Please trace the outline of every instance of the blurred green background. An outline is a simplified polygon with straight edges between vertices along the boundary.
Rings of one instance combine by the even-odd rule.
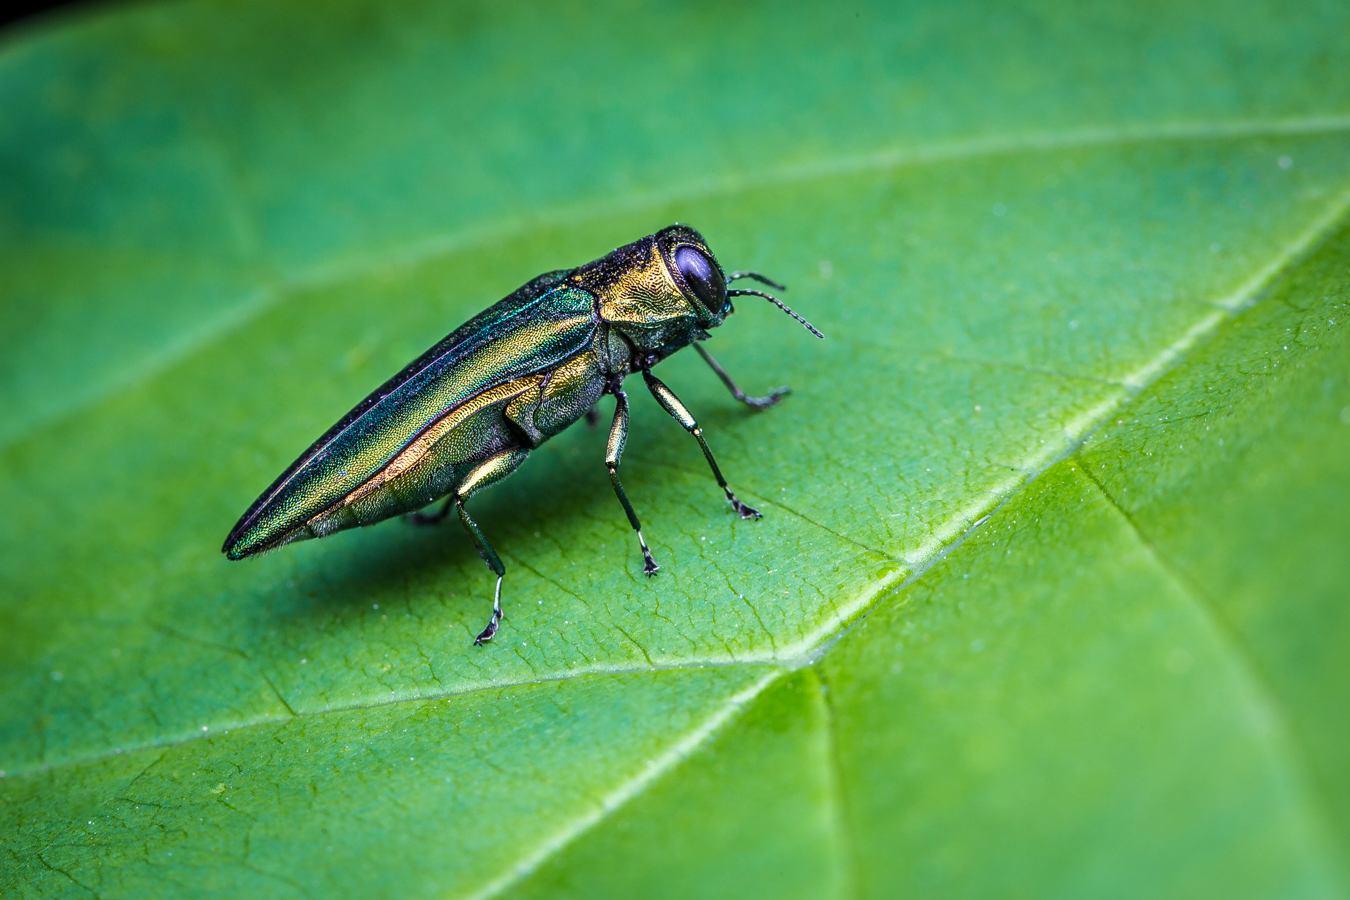
[[[6,897],[1346,897],[1350,888],[1350,8],[1345,3],[968,3],[139,3],[78,7],[14,26],[0,40],[0,894]],[[604,432],[567,432],[471,506],[508,566],[504,631],[487,649],[469,645],[490,606],[492,580],[459,528],[415,529],[396,521],[231,565],[217,551],[236,516],[311,440],[381,381],[462,321],[540,272],[578,264],[677,220],[698,226],[728,268],[756,268],[790,284],[786,299],[828,335],[819,343],[767,304],[741,304],[709,346],[749,391],[793,385],[786,402],[758,415],[738,407],[692,354],[660,372],[699,417],[734,487],[766,517],[741,523],[722,502],[693,441],[638,391],[624,477],[663,571],[649,581],[603,467]]]

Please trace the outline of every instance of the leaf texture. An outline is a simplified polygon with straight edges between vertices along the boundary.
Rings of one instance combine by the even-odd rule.
[[[1345,594],[1350,403],[1345,322],[1350,316],[1350,91],[1346,10],[1332,4],[1290,12],[1257,3],[1089,10],[1048,5],[556,8],[297,6],[185,3],[98,8],[11,33],[0,52],[0,104],[12,126],[0,139],[0,384],[0,771],[0,894],[23,896],[891,896],[903,894],[1344,896],[1350,832]],[[818,343],[770,307],[742,304],[709,346],[749,391],[793,385],[773,411],[743,412],[695,358],[674,357],[660,373],[696,413],[736,490],[767,516],[743,523],[725,508],[689,437],[637,396],[624,476],[663,572],[649,581],[603,468],[603,435],[574,429],[472,505],[508,568],[505,629],[489,649],[469,646],[490,604],[491,580],[462,533],[392,522],[233,565],[216,553],[225,531],[261,487],[355,400],[455,326],[536,273],[582,262],[678,219],[699,226],[723,261],[789,282],[789,300],[829,336]]]

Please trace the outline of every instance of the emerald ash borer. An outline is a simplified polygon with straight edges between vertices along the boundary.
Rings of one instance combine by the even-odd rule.
[[[593,421],[599,397],[611,393],[617,401],[605,458],[614,491],[637,535],[648,577],[659,571],[617,474],[628,431],[629,405],[622,383],[637,371],[658,403],[696,438],[727,501],[743,519],[758,519],[761,513],[740,501],[729,487],[693,415],[651,369],[679,349],[693,345],[738,401],[758,410],[774,405],[788,390],[782,387],[761,398],[746,396],[700,343],[735,310],[731,298],[750,294],[767,299],[821,338],[821,333],[769,293],[727,288],[727,284],[746,277],[781,290],[785,287],[755,272],[724,272],[702,236],[692,228],[675,224],[580,267],[542,274],[458,328],[359,403],[300,456],[248,509],[226,538],[222,551],[234,561],[287,544],[406,514],[424,523],[442,520],[453,507],[483,559],[497,576],[491,618],[474,643],[491,641],[502,619],[501,590],[505,567],[464,505],[468,497],[510,475],[534,449],[584,416]],[[442,497],[446,503],[434,513],[417,512]]]

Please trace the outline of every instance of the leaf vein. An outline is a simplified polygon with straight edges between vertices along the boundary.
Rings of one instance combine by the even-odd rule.
[[[30,419],[0,439],[1,450],[148,381],[254,321],[266,311],[300,293],[426,264],[542,229],[604,219],[620,214],[706,198],[851,175],[1010,155],[1152,143],[1253,138],[1286,135],[1312,135],[1350,132],[1350,115],[1321,115],[1272,120],[1245,120],[1164,124],[1122,129],[1098,127],[1031,135],[970,137],[921,147],[892,147],[815,163],[791,164],[749,175],[731,173],[689,182],[661,191],[636,193],[625,198],[564,206],[550,211],[488,223],[479,223],[410,243],[402,251],[340,263],[321,264],[271,284],[261,285],[206,324],[178,337],[109,378],[104,388],[49,405],[44,414]]]

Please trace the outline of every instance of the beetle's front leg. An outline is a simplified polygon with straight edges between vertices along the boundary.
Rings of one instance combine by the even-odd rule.
[[[615,383],[610,388],[616,399],[616,409],[607,444],[606,463],[614,490],[624,509],[629,521],[637,536],[644,559],[644,574],[650,577],[655,575],[660,569],[659,565],[655,562],[642,534],[640,522],[620,482],[617,471],[626,442],[629,417],[629,409],[626,393]]]
[[[648,388],[663,408],[697,439],[719,486],[723,489],[727,500],[731,503],[735,511],[744,519],[757,519],[762,516],[757,510],[741,502],[730,489],[694,417],[666,385],[658,379],[648,370],[643,369],[643,376]]]
[[[694,343],[694,348],[714,371],[736,399],[754,409],[764,409],[776,405],[782,397],[790,393],[791,389],[785,386],[771,390],[767,396],[761,397],[752,397],[745,394],[735,383],[729,375],[703,346],[698,343]]]

